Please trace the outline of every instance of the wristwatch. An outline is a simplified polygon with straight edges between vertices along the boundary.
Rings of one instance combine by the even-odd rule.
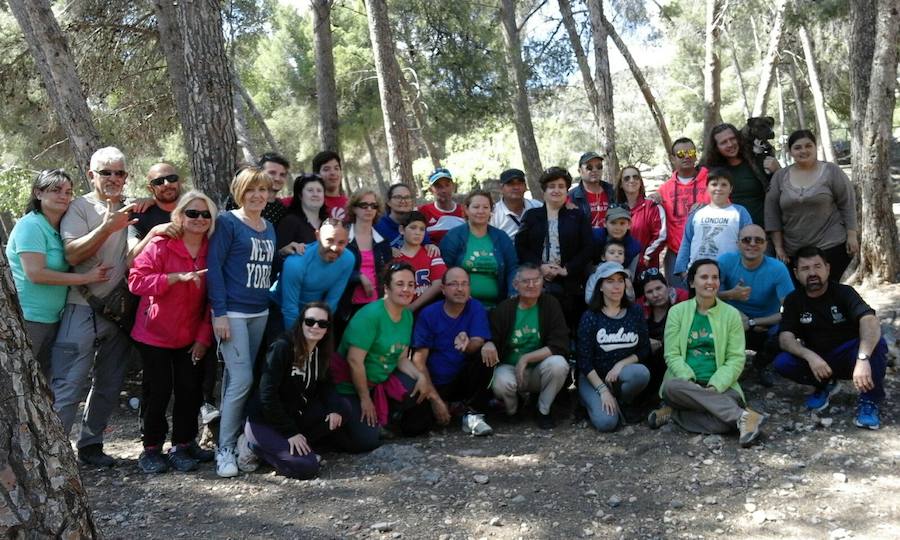
[[[755,319],[751,318],[749,318],[748,321],[748,328],[752,329],[753,328],[755,327],[756,323]]]
[[[859,352],[857,355],[857,360],[860,361],[865,361],[865,362],[869,361],[870,357],[869,355],[865,353]]]

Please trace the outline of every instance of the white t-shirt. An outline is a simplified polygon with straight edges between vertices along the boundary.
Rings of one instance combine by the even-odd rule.
[[[717,259],[723,253],[738,252],[739,231],[745,226],[752,224],[752,219],[746,209],[740,205],[732,204],[727,207],[719,208],[712,205],[707,205],[694,211],[689,217],[685,229],[684,238],[676,260],[675,273],[685,272],[695,260],[705,258]]]

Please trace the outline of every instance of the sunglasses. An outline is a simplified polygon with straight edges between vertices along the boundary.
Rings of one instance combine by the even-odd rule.
[[[201,217],[205,219],[211,219],[212,215],[210,211],[202,211],[194,209],[188,209],[184,211],[184,215],[188,218],[193,219],[197,219]]]
[[[647,277],[653,277],[661,275],[660,269],[656,268],[649,268],[645,270],[640,274],[640,278],[643,282]]]
[[[150,180],[149,183],[154,186],[160,186],[165,183],[172,184],[177,183],[181,178],[176,174],[171,174],[169,175],[163,176]]]
[[[640,181],[642,177],[638,174],[633,174],[631,175],[625,175],[621,178],[623,182],[634,181]]]
[[[303,319],[303,323],[308,327],[313,328],[311,327],[317,326],[321,329],[327,329],[331,326],[329,320],[317,319],[309,317]]]
[[[743,244],[747,245],[754,244],[758,245],[762,245],[766,243],[766,239],[761,237],[751,237],[747,236],[749,237],[744,237],[740,240]]]
[[[377,210],[379,206],[377,205],[379,204],[372,202],[373,203],[361,202],[354,205],[357,208],[373,210]]]
[[[104,169],[102,170],[95,170],[94,172],[98,174],[99,176],[103,177],[107,177],[114,176],[118,178],[124,178],[129,174],[123,170],[110,170]]]
[[[695,158],[697,157],[697,151],[694,149],[690,150],[677,150],[674,154],[677,158],[682,159],[686,157]]]

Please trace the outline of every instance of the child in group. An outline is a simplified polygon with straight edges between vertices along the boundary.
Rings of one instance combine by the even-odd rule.
[[[603,249],[601,257],[601,262],[616,262],[625,266],[626,254],[626,246],[621,240],[613,239],[608,239]],[[596,285],[600,278],[596,270],[588,279],[585,288],[585,303],[590,305]],[[635,293],[633,285],[632,273],[629,271],[628,276],[625,280],[625,293],[629,300],[635,301]]]
[[[684,274],[694,261],[705,258],[716,259],[723,254],[738,251],[739,231],[753,222],[749,213],[743,206],[731,203],[730,198],[733,188],[732,175],[724,168],[714,168],[709,171],[707,179],[707,192],[710,197],[710,203],[692,211],[686,222],[683,238],[674,267],[675,274]]]
[[[607,213],[605,220],[605,228],[595,229],[595,240],[598,246],[603,246],[601,256],[609,240],[616,240],[624,246],[624,260],[619,262],[629,271],[629,276],[634,276],[642,250],[641,243],[630,235],[631,221],[631,215],[629,209],[624,206],[611,206]]]
[[[441,293],[441,280],[446,270],[446,266],[439,252],[432,256],[422,245],[426,235],[427,219],[425,215],[418,211],[411,211],[400,222],[400,233],[403,241],[395,260],[408,263],[414,268],[416,286],[414,299],[408,307],[413,313],[436,300]]]

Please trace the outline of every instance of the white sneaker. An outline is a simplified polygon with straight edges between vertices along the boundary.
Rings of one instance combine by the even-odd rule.
[[[238,439],[237,444],[237,467],[241,472],[248,473],[256,471],[259,465],[258,459],[257,457],[250,447],[245,435],[241,434]]]
[[[219,477],[226,478],[236,477],[239,473],[233,449],[229,448],[218,448],[216,452],[216,473]]]
[[[204,403],[200,409],[201,420],[203,425],[207,425],[220,417],[220,412],[213,404],[209,403]]]
[[[482,414],[469,413],[463,416],[462,421],[462,432],[477,436],[485,436],[493,434],[493,429],[484,420],[484,415]]]

